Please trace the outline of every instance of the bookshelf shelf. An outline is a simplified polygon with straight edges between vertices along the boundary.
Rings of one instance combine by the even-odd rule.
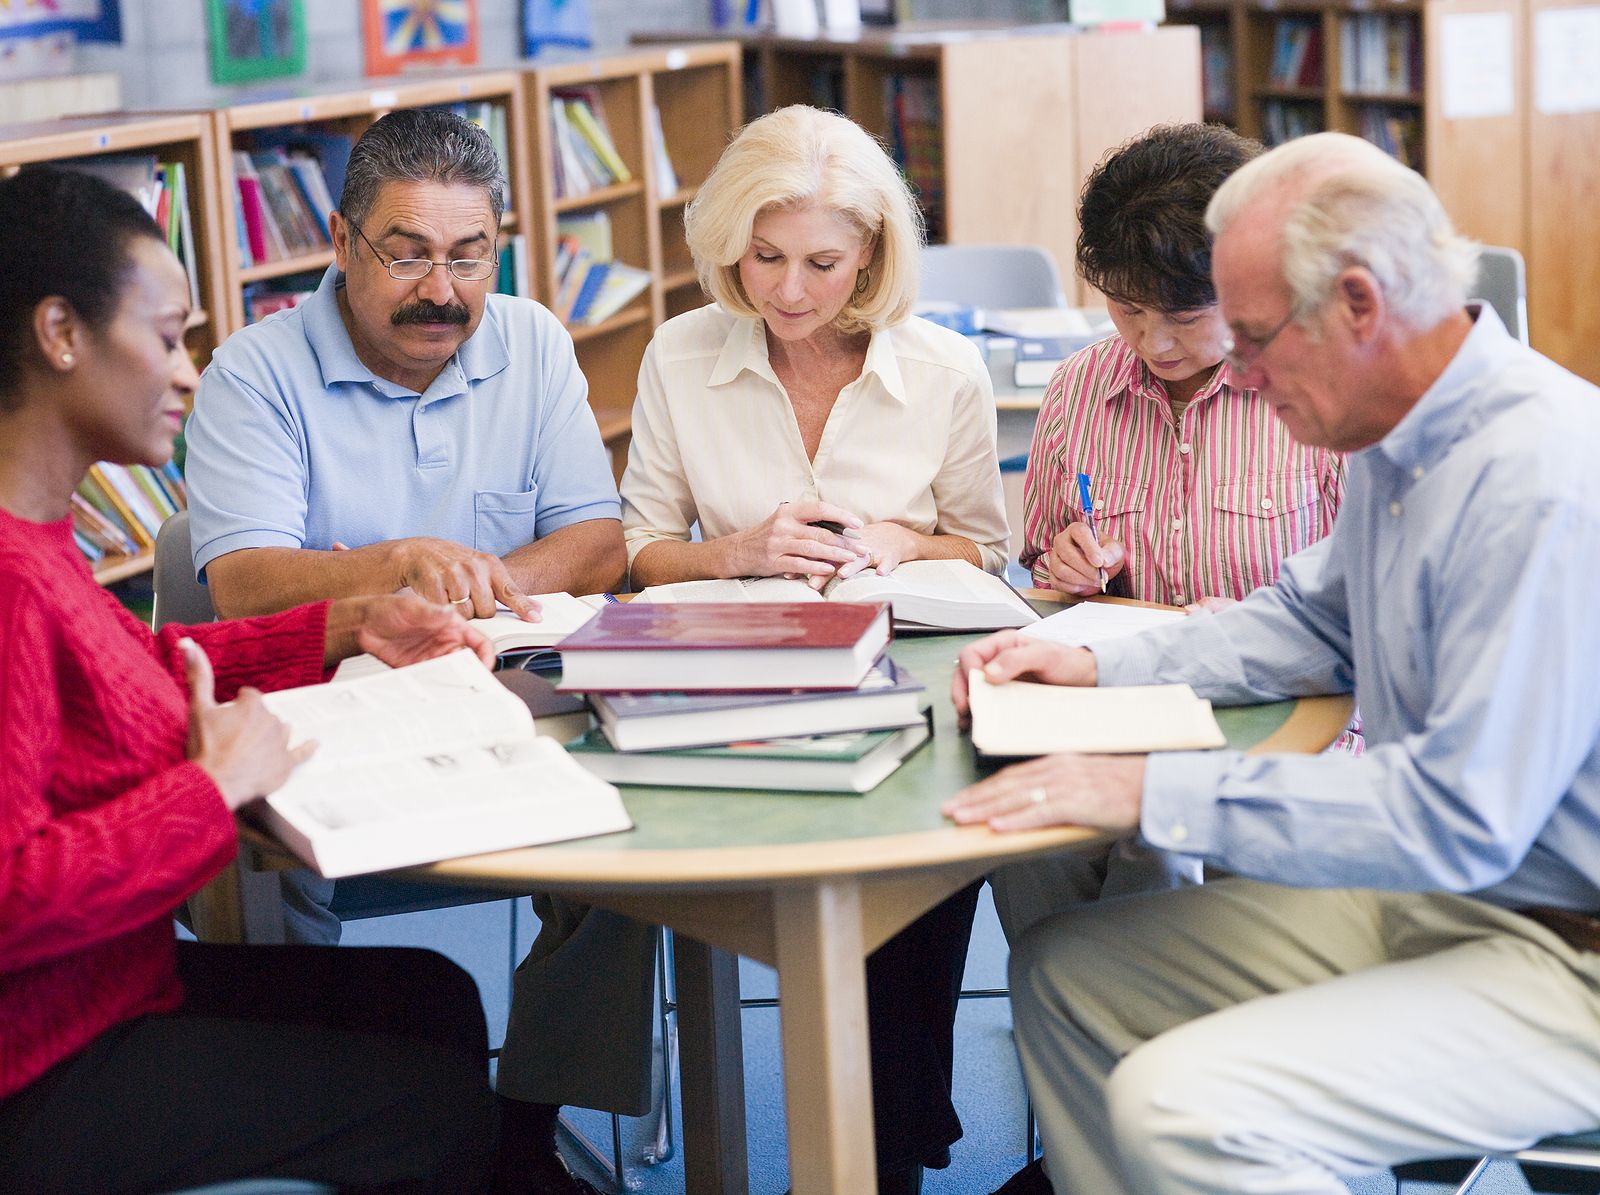
[[[105,558],[95,564],[92,571],[96,581],[100,584],[108,586],[151,571],[154,565],[154,551],[146,551],[133,556],[121,556]]]
[[[647,305],[631,306],[597,325],[587,325],[569,326],[568,330],[575,344],[601,337],[609,336],[613,333],[651,320],[652,312]]]
[[[919,193],[932,241],[952,243],[1023,242],[1043,245],[1054,254],[1065,278],[1074,271],[1075,207],[1082,180],[1105,151],[1158,122],[1201,119],[1198,36],[1189,28],[1171,27],[1139,32],[1084,32],[1064,26],[952,26],[912,24],[891,30],[868,28],[855,37],[800,39],[755,32],[737,34],[754,116],[790,103],[820,104],[843,112],[889,145]],[[635,34],[636,43],[660,44],[683,40],[684,32]],[[1199,8],[1212,0],[1190,0]]]
[[[699,285],[698,273],[693,268],[670,273],[663,276],[662,283],[663,287],[668,290],[674,290],[685,287]]]
[[[698,188],[694,187],[680,189],[672,194],[659,198],[657,203],[660,208],[664,209],[685,207],[696,195]]]
[[[642,195],[645,189],[643,181],[635,181],[618,184],[577,195],[565,196],[552,200],[552,207],[555,212],[562,213],[587,209]]]
[[[325,270],[334,260],[334,252],[330,249],[279,261],[274,261],[240,269],[238,276],[239,284],[245,284],[278,278],[304,272]]]

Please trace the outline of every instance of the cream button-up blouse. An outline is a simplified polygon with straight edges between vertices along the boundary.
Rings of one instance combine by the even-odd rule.
[[[630,565],[638,551],[653,540],[687,540],[697,519],[704,539],[712,540],[759,524],[783,501],[815,499],[837,504],[869,522],[893,520],[921,534],[955,534],[975,542],[986,570],[999,573],[1006,560],[1008,536],[996,447],[996,409],[988,373],[975,347],[959,334],[916,318],[872,335],[861,376],[843,389],[827,419],[815,459],[808,461],[791,405],[769,362],[763,323],[710,306],[676,317],[659,327],[641,364],[628,463],[621,484],[623,529]]]

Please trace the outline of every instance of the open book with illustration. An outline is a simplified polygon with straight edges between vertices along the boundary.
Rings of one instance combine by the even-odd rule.
[[[903,563],[887,576],[867,571],[845,580],[832,579],[819,593],[802,580],[773,577],[705,580],[647,587],[635,600],[655,603],[817,601],[862,602],[887,601],[892,605],[896,629],[985,630],[1020,627],[1040,620],[1031,607],[1003,581],[966,562],[954,560],[920,560]]]
[[[268,709],[288,724],[294,744],[314,738],[319,748],[280,789],[256,807],[269,830],[324,876],[338,877],[629,829],[632,823],[615,788],[578,766],[555,740],[537,735],[528,708],[466,649],[439,658],[337,684],[308,686],[264,695]]]

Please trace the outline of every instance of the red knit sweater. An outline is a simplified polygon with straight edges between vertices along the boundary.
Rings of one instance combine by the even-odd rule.
[[[40,525],[0,512],[0,1011],[0,1098],[15,1092],[119,1022],[176,1007],[183,999],[174,964],[173,909],[210,879],[235,853],[234,821],[206,772],[186,761],[187,689],[177,639],[191,636],[213,661],[217,700],[227,700],[246,682],[266,690],[321,681],[327,604],[303,607],[273,617],[151,632],[95,582],[66,522]]]

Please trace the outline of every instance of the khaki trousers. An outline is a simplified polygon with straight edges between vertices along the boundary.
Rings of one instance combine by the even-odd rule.
[[[1405,1161],[1513,1150],[1548,1134],[1591,1130],[1600,1124],[1600,955],[1579,952],[1527,918],[1464,896],[1291,889],[1229,878],[1168,893],[1085,906],[1037,925],[1013,950],[1010,980],[1018,1045],[1057,1195],[1346,1194],[1339,1177],[1376,1172]]]

